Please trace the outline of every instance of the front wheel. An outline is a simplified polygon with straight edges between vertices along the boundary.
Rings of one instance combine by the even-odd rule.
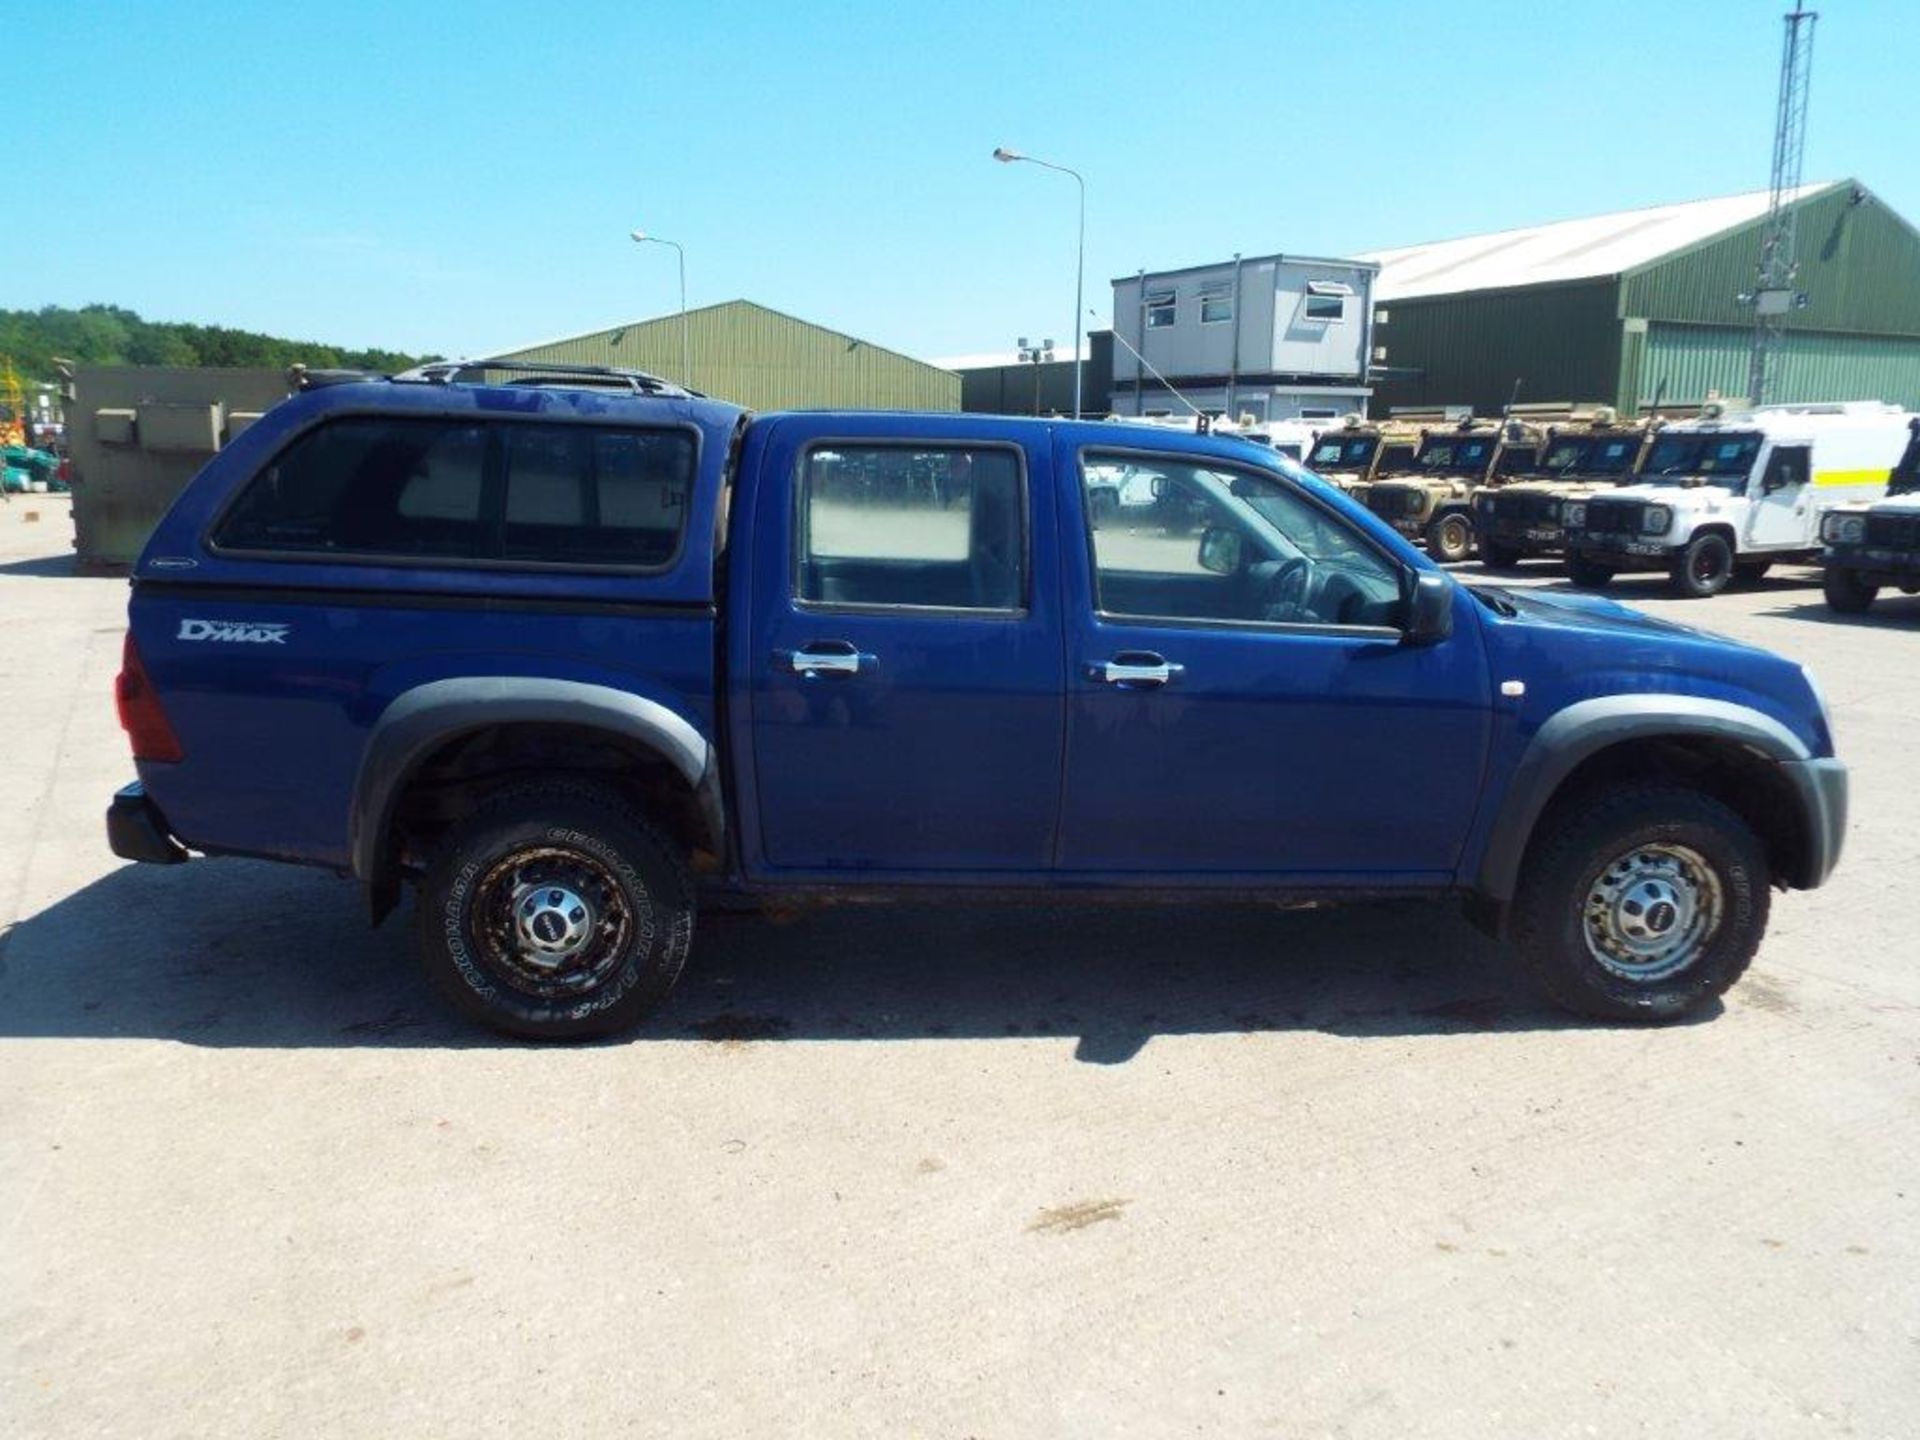
[[[670,991],[684,965],[692,938],[694,907],[687,867],[677,848],[612,791],[565,779],[512,786],[495,794],[452,830],[422,879],[420,914],[422,959],[429,978],[467,1017],[506,1033],[531,1039],[574,1040],[614,1034],[632,1027]]]
[[[1719,533],[1709,532],[1694,537],[1674,560],[1670,570],[1670,583],[1674,593],[1687,598],[1708,598],[1724,590],[1734,576],[1734,549],[1725,537]]]
[[[1828,606],[1839,613],[1852,614],[1864,613],[1870,608],[1877,596],[1879,587],[1865,581],[1858,572],[1844,567],[1831,565],[1824,571],[1823,590]]]
[[[1608,1021],[1657,1022],[1675,1020],[1723,995],[1746,970],[1763,935],[1769,912],[1769,874],[1765,849],[1746,822],[1727,806],[1700,791],[1660,781],[1626,785],[1555,806],[1530,849],[1514,904],[1511,933],[1517,958],[1554,1000],[1567,1009]]]
[[[1571,551],[1568,556],[1567,565],[1569,577],[1573,585],[1582,588],[1597,589],[1606,587],[1611,581],[1615,573],[1614,568],[1592,558],[1587,552]]]
[[[1466,560],[1472,552],[1474,536],[1470,518],[1462,512],[1450,512],[1438,516],[1428,525],[1425,538],[1430,555],[1441,563],[1458,563]]]

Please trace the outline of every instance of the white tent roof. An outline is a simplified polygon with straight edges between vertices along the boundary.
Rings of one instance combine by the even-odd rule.
[[[1374,287],[1374,300],[1379,301],[1615,275],[1765,216],[1770,192],[1757,191],[1733,196],[1645,208],[1366,253],[1357,258],[1377,262],[1382,268]],[[1838,182],[1822,182],[1800,186],[1791,196],[1796,202]]]

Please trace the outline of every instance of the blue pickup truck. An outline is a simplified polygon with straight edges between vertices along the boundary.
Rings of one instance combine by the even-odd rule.
[[[1821,885],[1841,850],[1847,784],[1817,687],[1797,664],[1589,597],[1464,586],[1326,483],[1264,446],[1133,425],[900,413],[749,414],[633,371],[472,372],[452,366],[306,390],[273,410],[209,463],[160,523],[135,570],[118,703],[140,776],[108,809],[112,849],[140,862],[240,854],[324,867],[358,879],[375,924],[415,885],[425,970],[461,1011],[511,1034],[564,1040],[628,1028],[665,997],[687,958],[700,905],[802,900],[1087,898],[1184,905],[1425,895],[1456,897],[1561,1004],[1608,1020],[1666,1020],[1696,1009],[1734,984],[1762,940],[1772,890]],[[1092,505],[1119,483],[1152,492],[1154,506]]]

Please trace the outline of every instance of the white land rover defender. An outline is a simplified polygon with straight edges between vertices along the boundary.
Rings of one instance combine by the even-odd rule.
[[[1641,465],[1638,482],[1588,499],[1569,501],[1563,509],[1571,577],[1576,586],[1601,587],[1622,569],[1665,569],[1677,594],[1699,598],[1716,594],[1734,578],[1757,579],[1776,561],[1813,561],[1821,554],[1821,518],[1836,505],[1880,499],[1907,439],[1909,415],[1897,407],[1874,401],[1771,405],[1745,413],[1724,413],[1709,405],[1699,419],[1670,424],[1654,439]]]
[[[1830,608],[1843,613],[1866,612],[1882,587],[1894,587],[1909,595],[1920,594],[1920,414],[1910,419],[1910,438],[1883,499],[1876,503],[1835,506],[1824,517],[1822,530],[1825,597]]]

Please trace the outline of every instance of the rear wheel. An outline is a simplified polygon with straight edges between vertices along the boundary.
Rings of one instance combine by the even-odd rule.
[[[1731,543],[1720,533],[1708,532],[1694,537],[1674,560],[1669,573],[1671,587],[1675,593],[1688,598],[1706,598],[1718,594],[1730,583],[1734,570],[1734,555]]]
[[[1839,613],[1855,614],[1867,612],[1877,596],[1879,587],[1865,581],[1858,572],[1841,566],[1828,566],[1824,572],[1823,589],[1828,606]]]
[[[420,911],[422,962],[431,981],[468,1017],[515,1036],[557,1041],[615,1034],[633,1026],[669,992],[684,966],[692,936],[694,909],[687,867],[677,848],[617,795],[600,787],[557,780],[509,787],[486,801],[451,832],[423,878]]]
[[[1428,524],[1425,537],[1430,556],[1443,563],[1456,563],[1466,560],[1472,552],[1474,536],[1472,523],[1468,515],[1458,511],[1441,514]]]
[[[1518,566],[1523,557],[1523,551],[1517,547],[1488,540],[1483,540],[1480,547],[1482,562],[1486,567],[1496,569],[1510,569]]]
[[[1684,786],[1651,781],[1584,795],[1553,808],[1531,848],[1514,904],[1511,934],[1518,960],[1561,1006],[1583,1014],[1611,1021],[1656,1022],[1678,1019],[1726,992],[1747,968],[1763,936],[1769,912],[1769,874],[1764,846],[1743,819],[1716,799]]]
[[[1613,567],[1603,564],[1584,552],[1573,551],[1568,554],[1567,565],[1569,577],[1574,585],[1583,588],[1603,588],[1611,582],[1615,573]]]

